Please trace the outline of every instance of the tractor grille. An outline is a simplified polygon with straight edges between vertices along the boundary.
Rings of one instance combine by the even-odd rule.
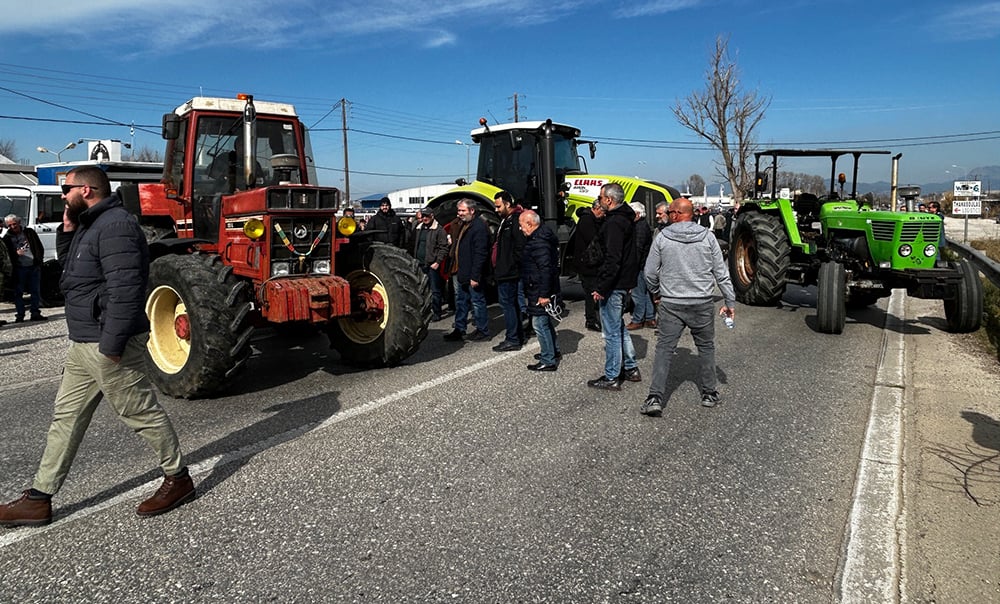
[[[893,241],[896,222],[894,221],[872,221],[871,224],[872,235],[874,240],[879,241]]]
[[[271,262],[290,262],[290,274],[298,274],[310,272],[311,263],[316,260],[330,260],[332,255],[332,243],[334,236],[329,217],[273,216],[272,222]],[[300,259],[304,254],[305,258]]]

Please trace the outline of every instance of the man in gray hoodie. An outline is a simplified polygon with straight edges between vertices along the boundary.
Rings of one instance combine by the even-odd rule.
[[[661,414],[671,359],[684,328],[689,328],[699,353],[700,367],[698,381],[703,407],[714,407],[719,401],[715,363],[714,324],[714,291],[717,284],[724,298],[719,314],[734,319],[735,293],[717,240],[710,230],[694,222],[693,206],[687,198],[679,198],[672,202],[668,211],[671,223],[656,235],[645,264],[644,275],[648,286],[658,303],[658,336],[649,393],[640,412],[654,417]]]

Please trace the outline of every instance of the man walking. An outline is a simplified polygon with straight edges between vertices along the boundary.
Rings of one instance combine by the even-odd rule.
[[[141,371],[149,326],[144,307],[149,268],[149,251],[136,219],[125,210],[119,197],[111,195],[107,174],[98,167],[86,166],[70,170],[62,187],[65,204],[62,238],[59,243],[59,258],[66,258],[60,284],[63,291],[70,344],[45,449],[31,489],[24,491],[22,498],[0,507],[0,526],[47,525],[52,519],[51,498],[61,488],[98,403],[104,396],[122,421],[148,442],[166,478],[156,493],[138,506],[137,514],[146,517],[167,512],[196,497],[193,482],[183,463],[177,435],[164,409],[159,404],[150,381]]]
[[[447,257],[449,249],[448,242],[448,236],[444,229],[434,218],[434,210],[430,208],[425,208],[418,212],[419,217],[413,234],[410,252],[417,261],[422,271],[427,275],[432,295],[432,321],[438,321],[442,319],[443,292],[445,283],[440,271],[441,265]]]
[[[447,341],[461,341],[465,339],[469,310],[471,304],[476,331],[467,337],[471,341],[486,341],[490,339],[484,284],[489,247],[489,233],[485,221],[478,218],[475,212],[475,203],[468,199],[461,199],[456,206],[458,223],[451,232],[453,252],[457,264],[456,275],[457,286],[454,330],[443,337]]]
[[[624,191],[618,183],[609,183],[602,186],[599,201],[607,216],[601,234],[605,256],[595,282],[595,289],[589,293],[598,305],[605,346],[605,363],[603,376],[586,382],[589,387],[606,390],[620,390],[622,381],[640,382],[641,378],[630,333],[625,327],[623,315],[625,297],[636,284],[638,276],[638,266],[637,249],[635,244],[634,211],[624,202]]]
[[[43,261],[44,251],[42,243],[33,229],[23,226],[20,217],[11,213],[4,218],[7,231],[3,238],[13,265],[12,274],[14,285],[15,322],[19,323],[25,321],[25,304],[22,296],[27,291],[29,295],[31,321],[43,321],[47,319],[40,313],[40,298],[41,268]]]
[[[661,414],[670,365],[679,339],[685,327],[689,328],[699,353],[700,368],[697,379],[701,395],[701,406],[714,407],[719,401],[715,361],[714,326],[714,289],[717,284],[724,298],[720,314],[734,319],[735,293],[716,237],[706,228],[694,221],[694,212],[690,201],[681,197],[670,204],[671,224],[656,236],[645,265],[644,273],[648,286],[659,300],[658,336],[649,393],[640,412],[654,417]]]
[[[511,194],[505,191],[499,191],[494,198],[494,206],[501,220],[497,228],[494,246],[494,277],[497,283],[498,302],[503,312],[505,328],[505,339],[493,348],[494,352],[502,352],[520,350],[525,340],[518,297],[520,278],[520,263],[522,250],[525,244],[525,235],[519,227],[519,221],[523,208],[515,202]]]

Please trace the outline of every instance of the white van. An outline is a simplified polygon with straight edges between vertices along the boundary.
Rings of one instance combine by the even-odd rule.
[[[2,185],[0,189],[0,221],[11,213],[19,216],[25,226],[33,229],[43,244],[45,261],[56,259],[56,230],[62,222],[64,203],[60,187],[55,185],[32,185],[28,186],[12,185]],[[6,230],[0,223],[0,234],[5,234]]]

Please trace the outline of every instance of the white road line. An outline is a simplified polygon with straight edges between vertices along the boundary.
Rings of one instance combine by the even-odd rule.
[[[863,602],[896,603],[900,601],[900,542],[903,526],[899,525],[902,497],[902,413],[905,390],[905,366],[904,333],[905,294],[900,290],[894,290],[889,301],[870,414],[857,475],[851,512],[845,532],[845,540],[835,601],[854,604]]]
[[[511,356],[535,350],[539,347],[537,341],[516,352],[497,354],[479,362],[404,389],[337,414],[320,423],[298,427],[245,447],[210,458],[190,466],[189,471],[195,477],[210,473],[216,468],[256,455],[274,446],[294,439],[306,433],[327,428],[343,421],[372,412],[390,403],[410,397],[497,364],[509,361]],[[82,519],[115,505],[147,496],[157,488],[162,480],[158,478],[112,498],[75,512],[44,527],[24,528],[0,534],[0,549]]]

